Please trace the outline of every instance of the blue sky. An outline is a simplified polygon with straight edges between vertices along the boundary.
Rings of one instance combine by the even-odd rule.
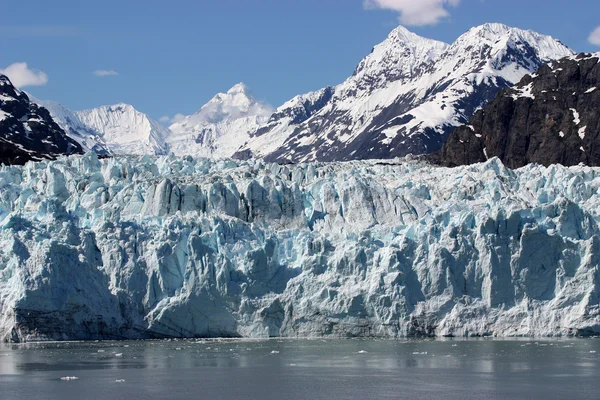
[[[36,70],[30,78],[37,85],[25,88],[39,98],[56,100],[75,110],[120,102],[129,103],[156,119],[166,115],[193,113],[216,93],[242,81],[251,87],[256,97],[277,106],[295,95],[340,82],[350,75],[359,61],[401,21],[412,30],[423,36],[451,42],[471,27],[487,22],[499,22],[552,35],[577,51],[600,51],[600,30],[592,41],[590,35],[600,24],[600,1],[596,0],[414,0],[210,0],[133,1],[30,0],[5,2],[2,6],[3,22],[0,26],[0,70],[14,63],[27,63],[28,68]]]

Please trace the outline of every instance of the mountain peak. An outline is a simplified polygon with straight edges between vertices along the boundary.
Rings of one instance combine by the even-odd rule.
[[[251,92],[248,86],[241,82],[235,85],[227,91],[227,94],[244,94],[248,96],[250,96]]]
[[[431,39],[425,38],[411,31],[404,26],[400,25],[393,30],[392,30],[388,36],[387,41],[400,42],[406,44],[412,43],[416,44],[433,43],[437,41]]]

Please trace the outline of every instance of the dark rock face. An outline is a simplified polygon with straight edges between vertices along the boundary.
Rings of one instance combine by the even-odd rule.
[[[475,114],[469,125],[459,127],[452,133],[440,152],[431,156],[432,161],[451,167],[481,162],[492,157],[498,157],[508,168],[518,168],[531,163],[546,165],[559,164],[568,166],[582,163],[592,166],[600,166],[600,54],[581,54],[544,65],[535,74],[526,76],[513,88],[502,91],[490,104]]]
[[[68,137],[62,129],[55,123],[47,110],[30,101],[25,93],[15,88],[6,76],[0,74],[0,164],[23,164],[31,160],[53,159],[60,155],[77,154],[83,153],[81,146],[76,142]]]

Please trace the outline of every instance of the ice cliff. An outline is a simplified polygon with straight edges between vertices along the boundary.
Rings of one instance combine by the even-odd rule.
[[[11,342],[44,339],[96,339],[173,337],[365,336],[582,335],[600,333],[600,235],[600,169],[587,167],[530,166],[508,171],[497,159],[471,166],[448,169],[415,162],[393,164],[358,162],[278,166],[257,161],[213,161],[190,158],[135,156],[98,160],[93,154],[0,168],[0,338]]]

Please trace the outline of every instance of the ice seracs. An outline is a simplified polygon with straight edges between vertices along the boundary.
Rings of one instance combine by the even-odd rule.
[[[369,336],[382,337],[419,336],[537,336],[600,334],[600,308],[598,268],[600,261],[600,169],[587,167],[535,166],[510,171],[496,158],[482,164],[451,169],[414,162],[359,162],[287,165],[185,157],[126,156],[99,160],[93,155],[0,168],[0,338],[7,341],[179,337]]]
[[[231,157],[249,138],[249,133],[254,131],[267,121],[273,112],[272,107],[265,103],[255,99],[247,86],[240,82],[224,93],[220,93],[215,96],[196,113],[182,118],[172,124],[169,128],[171,132],[168,139],[171,151],[177,155],[190,155],[215,158]]]

